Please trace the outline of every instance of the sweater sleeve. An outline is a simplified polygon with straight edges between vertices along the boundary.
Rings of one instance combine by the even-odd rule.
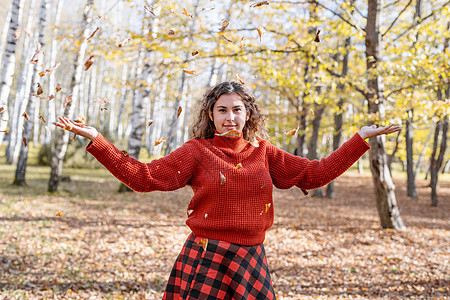
[[[326,157],[321,159],[320,161],[316,160],[311,161],[305,158],[293,155],[282,150],[273,145],[269,144],[267,150],[270,173],[275,187],[282,189],[287,189],[296,186],[304,190],[311,189],[315,189],[325,185],[339,176],[354,164],[370,147],[368,143],[362,139],[359,134],[355,134],[351,139],[346,142],[339,148]]]
[[[87,145],[86,150],[90,153],[117,178],[136,192],[148,192],[157,190],[166,191],[176,190],[185,186],[189,181],[194,171],[195,165],[195,159],[192,154],[196,151],[192,151],[194,145],[189,141],[166,156],[148,163],[143,163],[134,158],[125,155],[112,144],[99,134],[94,141]]]

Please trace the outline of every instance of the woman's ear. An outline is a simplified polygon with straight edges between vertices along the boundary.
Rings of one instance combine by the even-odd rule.
[[[214,122],[212,113],[213,112],[209,111],[209,116],[210,120]]]

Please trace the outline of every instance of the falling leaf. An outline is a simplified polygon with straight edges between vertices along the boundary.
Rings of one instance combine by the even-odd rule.
[[[238,137],[240,135],[239,131],[235,130],[231,130],[221,134],[217,133],[214,135],[221,136],[234,137]]]
[[[155,16],[159,13],[160,9],[158,6],[147,5],[143,7],[148,11],[154,16]]]
[[[97,32],[98,32],[100,28],[98,27],[97,27],[86,40],[88,41],[94,37]]]
[[[79,237],[83,237],[84,235],[81,231],[78,235]],[[68,291],[69,291],[69,290],[68,289]]]
[[[286,135],[295,135],[299,128],[298,128],[291,130],[284,133]]]
[[[187,211],[188,216],[190,216],[193,212],[195,210],[190,209],[188,210]]]
[[[171,36],[173,36],[175,34],[174,30],[170,30],[168,34]]]
[[[199,51],[194,51],[190,54],[193,56],[195,56],[199,54]]]
[[[127,38],[125,39],[117,45],[119,46],[117,47],[122,47],[130,41],[130,38]]]
[[[149,120],[151,121],[148,121],[147,126],[148,127],[152,125],[153,124],[153,120]]]
[[[198,243],[198,245],[202,247],[204,250],[205,251],[206,251],[208,242],[208,239],[206,238],[202,238]]]
[[[242,168],[242,164],[240,163],[239,163],[234,167],[232,168],[236,170],[237,170]]]
[[[48,98],[49,101],[54,99],[55,97],[52,93]]]
[[[60,217],[61,215],[62,217],[63,213],[61,211],[57,213],[56,216]]]
[[[22,116],[28,120],[30,120],[30,118],[25,111],[22,115]]]
[[[228,27],[229,23],[228,21],[224,19],[223,21],[222,19],[222,27],[220,28],[219,29],[220,32],[224,32],[227,27]]]
[[[4,109],[4,107],[0,107],[0,111],[1,113]]]
[[[155,141],[155,146],[156,146],[166,141],[165,138],[160,138]]]
[[[32,64],[37,64],[40,59],[42,58],[43,54],[43,52],[41,50],[41,45],[38,41],[37,44],[37,49],[36,49],[30,62]]]
[[[22,139],[22,140],[24,144],[25,149],[27,146],[27,140],[24,136]]]
[[[76,136],[77,136],[77,134],[73,134],[75,135],[71,138],[72,143],[74,141]]]
[[[252,7],[260,7],[264,5],[269,5],[269,2],[267,1],[261,1],[263,2],[254,3],[251,5],[249,6]]]
[[[265,203],[265,212],[267,213],[269,210],[271,206],[271,203],[267,203],[266,205]]]
[[[216,9],[214,7],[211,7],[207,8],[202,8],[202,11],[210,11]]]
[[[45,124],[46,122],[43,116],[39,116],[40,121],[41,119]]]
[[[226,179],[226,177],[220,172],[219,171],[220,175],[221,181],[220,185],[223,185],[225,183]]]
[[[126,158],[127,157],[130,155],[126,150],[122,150],[122,152]]]
[[[32,34],[26,27],[24,30],[26,34],[30,37],[32,36]]]
[[[321,30],[318,30],[315,37],[314,41],[318,43],[320,42],[319,34]]]
[[[86,6],[83,11],[83,14],[87,14],[90,10],[93,5],[94,4],[90,4]]]
[[[192,75],[197,76],[197,72],[194,70],[183,69],[182,71],[184,71],[184,72],[189,74]]]
[[[19,38],[21,34],[21,30],[19,29],[18,28],[15,32],[14,38],[17,39]]]
[[[50,74],[55,70],[61,65],[61,62],[57,62],[54,66],[48,69],[46,69],[46,71],[49,75]]]
[[[64,109],[68,104],[72,102],[72,96],[70,95],[68,96],[67,97],[66,95],[65,100],[63,104]]]
[[[188,17],[192,18],[192,15],[188,13],[186,9],[184,7],[183,10],[182,14],[186,15]]]
[[[177,119],[179,117],[182,111],[182,107],[180,105],[177,111]]]
[[[108,110],[108,108],[106,107],[102,107],[101,106],[100,111]]]
[[[93,101],[96,103],[101,105],[106,104],[111,102],[109,101],[104,97],[100,98],[97,98]]]
[[[43,71],[39,73],[40,78],[41,77],[45,76],[46,72],[44,71]]]
[[[7,135],[9,132],[6,130],[2,130],[4,131],[0,131],[1,132],[5,133]]]
[[[265,184],[260,187],[261,189],[265,187]]]
[[[55,87],[56,92],[58,92],[62,89],[60,83],[57,83],[56,88]]]
[[[245,46],[244,39],[244,37],[241,37],[239,48],[241,48]]]
[[[262,38],[265,32],[265,29],[261,26],[257,29],[258,33],[258,34],[260,38],[260,42],[262,42]]]
[[[41,95],[43,92],[43,90],[40,84],[41,83],[37,83],[38,87],[37,91],[37,95]]]
[[[85,62],[84,67],[85,67],[85,71],[87,71],[92,65],[95,61],[95,56],[93,55],[91,55],[89,59]]]
[[[245,85],[245,83],[242,79],[238,73],[235,74],[235,75],[239,82],[243,85]]]
[[[222,34],[221,37],[223,39],[228,42],[234,42],[232,40],[226,37],[226,36]]]

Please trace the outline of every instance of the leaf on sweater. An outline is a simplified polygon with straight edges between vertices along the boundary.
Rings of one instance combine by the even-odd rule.
[[[25,147],[27,147],[27,139],[24,137],[23,136],[22,140],[24,144]]]
[[[222,22],[222,27],[220,28],[219,29],[220,32],[224,32],[227,27],[229,26],[229,22],[227,20],[223,19]]]
[[[242,79],[238,73],[236,73],[235,76],[242,85],[245,85],[245,83]]]
[[[156,146],[166,141],[165,138],[160,138],[156,140],[154,145]]]
[[[205,213],[204,217],[205,219],[209,216],[207,215],[209,214]]]
[[[266,205],[265,203],[265,212],[267,213],[269,210],[271,206],[271,203],[267,203]]]
[[[179,117],[182,111],[182,107],[180,105],[177,111],[177,119]]]
[[[190,216],[193,212],[195,210],[190,209],[188,210],[187,211],[187,215]]]
[[[260,7],[264,5],[269,5],[269,2],[267,1],[261,1],[263,2],[254,3],[249,6],[252,7]]]
[[[198,243],[198,245],[202,247],[204,250],[205,251],[206,251],[208,242],[208,239],[206,238],[202,238]]]
[[[286,135],[295,135],[299,128],[298,128],[291,130],[284,133]]]
[[[221,181],[220,185],[223,185],[225,183],[226,179],[226,177],[220,172],[219,171],[220,175]]]
[[[241,163],[239,163],[234,167],[232,168],[236,170],[237,170],[242,168],[243,167]]]
[[[255,147],[259,147],[259,143],[257,139],[255,138],[253,138],[251,142],[250,140],[250,144],[254,146]]]
[[[231,130],[221,134],[217,133],[214,135],[221,136],[234,137],[238,137],[240,135],[239,131],[235,130]]]
[[[195,70],[183,69],[182,71],[188,74],[196,76],[198,75],[196,71]]]
[[[46,122],[43,116],[39,116],[39,119],[45,123],[46,123]]]
[[[128,157],[130,154],[125,150],[121,150],[121,152],[125,155],[123,156]]]
[[[60,211],[55,215],[59,217],[63,215],[64,214]]]
[[[26,112],[25,112],[21,115],[28,120],[30,120],[30,118]]]

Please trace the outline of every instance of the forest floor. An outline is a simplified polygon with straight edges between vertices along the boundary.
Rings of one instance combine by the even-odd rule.
[[[46,193],[49,168],[29,166],[27,170],[27,187],[16,187],[11,185],[15,167],[0,163],[0,299],[161,299],[173,263],[190,231],[185,224],[186,208],[192,194],[188,187],[174,192],[133,193],[117,194],[118,182],[104,170],[65,170],[65,174],[70,176],[70,181],[61,183],[57,194]],[[265,246],[273,283],[278,299],[357,299],[390,298],[446,299],[450,297],[450,236],[450,181],[440,181],[439,207],[430,207],[430,189],[422,178],[417,178],[418,200],[406,197],[405,178],[395,179],[397,200],[406,230],[400,231],[380,229],[370,173],[361,175],[351,170],[336,181],[336,199],[304,197],[299,189],[274,190],[275,224],[267,233]]]

